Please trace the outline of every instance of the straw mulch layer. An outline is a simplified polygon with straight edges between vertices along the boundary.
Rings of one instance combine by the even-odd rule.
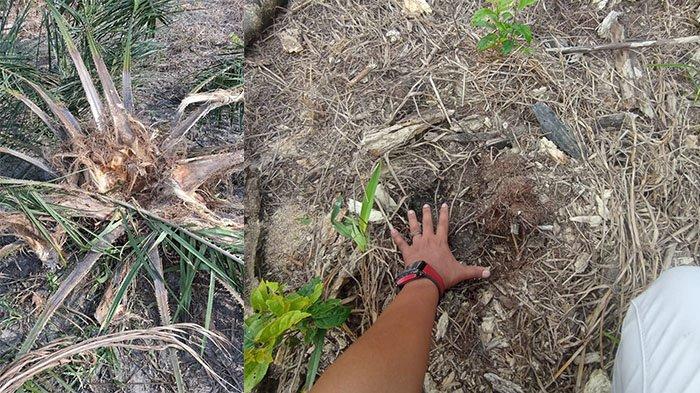
[[[383,185],[399,206],[386,220],[406,232],[406,210],[447,201],[451,207],[451,241],[456,257],[466,263],[492,267],[491,280],[465,284],[452,290],[439,305],[436,337],[425,385],[428,391],[489,392],[510,381],[523,391],[579,391],[597,368],[610,376],[621,323],[629,301],[670,266],[699,263],[700,152],[698,142],[700,113],[688,75],[678,70],[649,66],[658,63],[691,63],[696,46],[660,46],[635,52],[642,74],[629,97],[615,62],[621,51],[566,55],[545,52],[547,46],[590,45],[610,42],[595,31],[611,10],[622,12],[618,19],[630,38],[669,38],[698,34],[697,7],[688,2],[624,2],[601,9],[585,2],[543,1],[520,15],[532,28],[536,38],[532,54],[516,53],[507,58],[474,50],[479,31],[469,25],[477,4],[469,1],[430,2],[433,13],[412,18],[403,11],[401,1],[295,1],[247,52],[247,149],[260,191],[260,211],[249,215],[261,231],[255,248],[257,276],[297,286],[315,275],[322,275],[331,292],[345,299],[354,309],[346,329],[330,333],[322,363],[323,369],[371,324],[395,294],[393,279],[400,267],[399,255],[391,243],[388,222],[372,225],[372,250],[360,256],[347,239],[337,237],[329,225],[328,213],[338,194],[358,200],[376,159],[384,163]],[[450,116],[420,135],[376,158],[360,144],[364,134],[436,111]],[[530,106],[544,101],[572,129],[575,140],[589,152],[583,159],[571,159],[546,141]],[[290,348],[271,372],[263,391],[297,391],[303,379],[307,352]],[[605,122],[614,114],[619,121]]]

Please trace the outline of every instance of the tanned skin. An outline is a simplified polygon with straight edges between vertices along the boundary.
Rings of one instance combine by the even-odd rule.
[[[408,282],[370,329],[345,351],[324,373],[312,389],[310,393],[393,393],[422,392],[423,382],[427,367],[433,325],[439,299],[439,291],[435,284],[426,278]],[[394,228],[391,232],[392,237],[403,257],[404,264],[408,266],[417,261],[425,261],[438,271],[444,280],[447,289],[465,280],[490,277],[490,272],[484,267],[462,265],[455,259],[448,245],[448,233],[449,211],[447,204],[443,204],[440,209],[437,227],[434,229],[430,205],[424,205],[422,215],[422,231],[414,210],[407,213],[412,240],[410,245]]]

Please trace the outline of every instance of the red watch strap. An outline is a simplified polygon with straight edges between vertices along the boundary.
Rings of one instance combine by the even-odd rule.
[[[423,271],[427,277],[431,279],[435,283],[439,290],[440,296],[444,295],[445,289],[445,284],[443,279],[439,273],[430,265],[426,263],[423,269]]]
[[[404,276],[398,279],[396,283],[399,287],[401,287],[407,283],[419,277],[419,275],[414,273],[412,273]]]
[[[406,284],[416,279],[422,278],[426,278],[430,280],[435,284],[438,289],[441,298],[444,294],[445,290],[446,290],[443,278],[441,276],[437,271],[424,261],[421,261],[420,264],[419,271],[406,274],[402,276],[397,280],[396,284],[401,288]]]

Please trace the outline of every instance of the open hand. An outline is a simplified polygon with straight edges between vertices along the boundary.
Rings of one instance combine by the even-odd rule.
[[[391,228],[391,236],[397,246],[402,253],[404,264],[408,266],[417,261],[425,261],[441,274],[447,289],[465,280],[480,278],[486,278],[490,277],[490,271],[483,267],[462,265],[454,257],[448,245],[448,233],[449,211],[447,204],[443,204],[440,209],[437,227],[434,231],[431,209],[426,203],[423,207],[422,216],[422,231],[414,210],[408,210],[408,219],[412,240],[410,245],[395,228]]]

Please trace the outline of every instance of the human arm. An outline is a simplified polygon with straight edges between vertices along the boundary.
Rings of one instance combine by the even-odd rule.
[[[431,339],[431,334],[439,297],[438,289],[429,279],[409,281],[372,326],[327,369],[313,388],[311,393],[344,392],[362,393],[397,392],[421,392],[423,379],[426,372]],[[443,278],[447,289],[464,280],[489,277],[489,271],[483,267],[461,265],[453,256],[447,241],[449,216],[447,204],[442,204],[437,227],[434,231],[430,206],[423,206],[423,226],[422,233],[415,212],[409,211],[408,217],[412,240],[411,245],[393,228],[392,237],[402,254],[406,267],[417,261],[424,261],[431,265]]]

